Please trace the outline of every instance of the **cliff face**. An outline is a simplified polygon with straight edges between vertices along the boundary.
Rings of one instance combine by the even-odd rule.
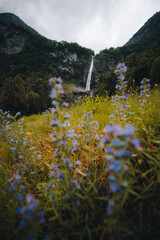
[[[25,33],[21,32],[1,23],[0,24],[0,35],[1,39],[0,44],[0,52],[4,53],[5,54],[14,54],[18,53],[22,51],[25,45],[29,40],[29,36]]]
[[[25,81],[31,75],[38,76],[46,78],[49,76],[61,76],[64,80],[64,81],[73,83],[82,87],[84,87],[89,69],[91,57],[94,53],[92,50],[84,48],[80,46],[76,43],[69,43],[65,41],[59,42],[47,39],[36,32],[30,31],[30,27],[25,28],[25,23],[22,21],[16,16],[12,14],[13,23],[10,18],[8,19],[5,14],[0,14],[0,51],[1,55],[0,64],[0,76],[1,74],[0,86],[2,86],[4,81],[6,77],[13,76],[20,74]]]

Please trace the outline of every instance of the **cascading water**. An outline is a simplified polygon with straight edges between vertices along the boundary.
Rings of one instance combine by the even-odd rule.
[[[89,71],[86,83],[86,91],[90,91],[91,78],[92,76],[93,66],[94,56],[92,56],[92,58]]]

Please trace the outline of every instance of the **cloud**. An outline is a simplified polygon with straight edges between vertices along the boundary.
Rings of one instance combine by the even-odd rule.
[[[59,41],[63,40],[71,42],[77,42],[81,45],[92,49],[97,52],[105,48],[121,46],[126,43],[141,26],[156,12],[160,10],[160,1],[158,0],[105,0],[28,0],[0,0],[0,12],[11,12],[17,15],[25,22],[41,34],[51,39]]]

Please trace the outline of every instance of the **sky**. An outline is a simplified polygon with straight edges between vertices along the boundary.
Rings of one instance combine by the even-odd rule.
[[[76,42],[81,46],[92,49],[96,53],[106,48],[122,46],[142,27],[145,22],[157,12],[160,11],[160,0],[0,0],[0,13],[5,12],[10,12],[15,14],[21,18],[25,23],[33,28],[42,35],[50,39],[60,41]]]

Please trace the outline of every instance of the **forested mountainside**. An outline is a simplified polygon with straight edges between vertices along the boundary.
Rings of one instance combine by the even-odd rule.
[[[93,79],[99,79],[99,85],[98,93],[101,94],[106,90],[110,95],[114,92],[116,80],[115,74],[113,73],[113,69],[117,63],[121,62],[125,62],[128,67],[128,69],[126,77],[128,81],[128,87],[135,86],[139,86],[141,79],[145,77],[151,79],[151,84],[153,87],[155,83],[160,83],[160,70],[159,72],[160,66],[160,12],[157,12],[154,16],[149,19],[144,25],[123,47],[113,48],[102,50],[95,58]]]
[[[3,109],[10,109],[8,103],[9,102],[2,92],[6,92],[5,88],[9,86],[15,92],[17,88],[15,87],[17,84],[15,79],[21,78],[21,83],[24,87],[27,104],[26,109],[24,113],[28,112],[31,113],[31,109],[38,109],[33,112],[40,112],[45,110],[48,106],[49,99],[48,96],[48,78],[55,76],[61,76],[66,83],[77,85],[83,87],[85,84],[92,55],[94,55],[93,51],[80,46],[76,43],[69,43],[65,41],[59,42],[52,40],[50,40],[32,31],[15,15],[6,13],[8,14],[0,14],[0,52],[1,56],[0,61],[0,71],[1,105]],[[7,83],[9,78],[10,78],[11,85]],[[10,102],[12,102],[11,98],[9,95]],[[32,106],[35,101],[35,107]],[[30,107],[30,102],[32,103]],[[15,107],[15,112],[17,108]]]

